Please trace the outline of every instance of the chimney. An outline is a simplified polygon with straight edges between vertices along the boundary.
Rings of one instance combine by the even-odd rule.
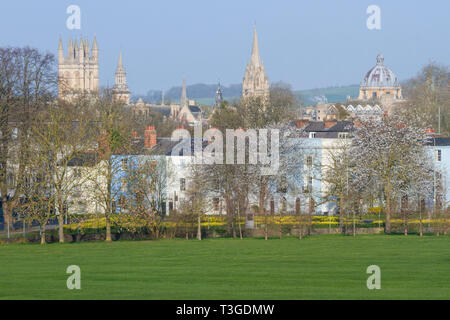
[[[132,133],[133,138],[136,139],[137,137],[137,133],[138,132],[134,131]]]
[[[353,122],[353,124],[355,128],[359,128],[362,127],[362,123],[360,121],[356,120]]]
[[[299,128],[297,129],[302,128],[309,124],[309,120],[307,119],[298,119],[296,122],[296,127]]]
[[[144,134],[144,147],[148,149],[149,148],[151,148],[155,146],[157,142],[157,136],[156,131],[154,126],[147,126],[145,131]]]
[[[330,128],[336,124],[338,122],[334,120],[327,120],[325,121],[324,122],[324,126],[326,129]]]

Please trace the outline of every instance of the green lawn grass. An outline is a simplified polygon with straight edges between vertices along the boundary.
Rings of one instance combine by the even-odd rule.
[[[211,239],[201,241],[191,240],[130,241],[53,244],[6,244],[0,245],[0,299],[450,299],[450,237],[361,235],[354,239],[350,236],[334,235],[321,235],[299,240],[294,238],[265,240],[261,239]],[[66,267],[74,264],[81,268],[81,290],[68,290],[66,286]],[[381,290],[368,290],[366,286],[366,268],[373,264],[381,267]]]

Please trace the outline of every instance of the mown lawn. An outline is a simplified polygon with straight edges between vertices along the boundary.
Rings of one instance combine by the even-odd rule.
[[[215,239],[199,241],[193,240],[128,241],[55,244],[6,244],[0,245],[0,299],[450,299],[450,237],[427,236],[422,238],[415,236],[359,235],[356,240],[349,236],[333,235],[322,235],[300,240],[293,238],[280,240],[244,239]],[[366,286],[366,267],[374,264],[381,267],[381,290],[368,290]],[[78,265],[81,269],[81,290],[68,290],[66,286],[66,268],[70,265]]]

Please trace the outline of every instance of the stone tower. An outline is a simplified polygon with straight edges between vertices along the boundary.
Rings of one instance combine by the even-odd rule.
[[[64,54],[62,40],[59,40],[58,57],[58,92],[60,98],[70,98],[77,94],[82,93],[96,94],[98,91],[99,71],[98,56],[99,55],[97,42],[95,36],[94,38],[91,53],[88,41],[87,39],[78,41],[70,39],[68,43],[67,54],[65,57]]]
[[[269,94],[269,79],[266,74],[264,64],[260,58],[258,44],[257,32],[255,26],[254,33],[253,45],[252,49],[251,60],[247,65],[245,75],[244,75],[242,87],[243,87],[243,97],[258,96],[268,98]]]
[[[118,65],[116,69],[115,76],[115,84],[112,91],[113,93],[113,97],[115,101],[119,101],[127,105],[129,104],[130,100],[130,93],[126,80],[126,72],[124,66],[123,68],[122,56],[122,52],[120,52],[119,57]]]

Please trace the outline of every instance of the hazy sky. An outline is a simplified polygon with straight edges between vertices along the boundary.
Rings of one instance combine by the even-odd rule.
[[[112,85],[119,52],[122,49],[128,83],[133,93],[144,93],[149,89],[167,89],[174,85],[180,85],[184,75],[188,84],[199,83],[216,83],[219,78],[224,85],[240,83],[250,56],[253,26],[256,22],[259,39],[260,52],[271,82],[282,81],[290,83],[295,90],[329,86],[355,84],[361,81],[366,71],[374,65],[377,53],[381,51],[385,58],[385,63],[403,80],[415,75],[422,66],[431,61],[450,65],[450,0],[417,1],[407,0],[277,0],[240,0],[136,1],[65,0],[51,1],[0,0],[0,46],[21,46],[28,45],[57,54],[58,37],[62,37],[66,51],[68,38],[88,37],[90,43],[95,34],[100,48],[100,85]],[[67,15],[66,10],[71,3],[81,7],[81,30],[69,30],[66,26]],[[366,8],[373,3],[381,8],[381,30],[368,30]]]

